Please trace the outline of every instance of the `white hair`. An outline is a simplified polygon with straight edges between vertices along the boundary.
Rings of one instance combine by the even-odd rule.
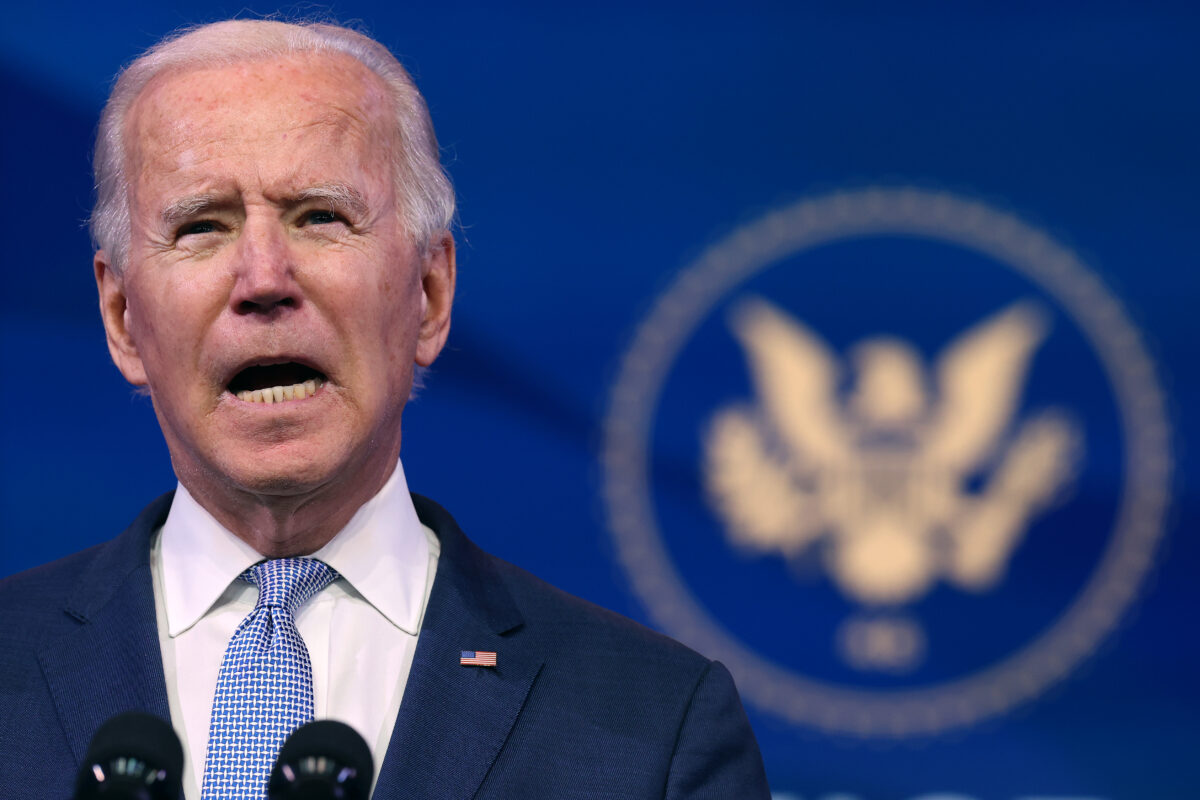
[[[441,166],[436,138],[426,104],[407,71],[383,45],[357,31],[328,23],[263,20],[229,20],[182,30],[158,43],[130,64],[119,75],[100,118],[93,164],[97,197],[89,225],[94,246],[107,252],[111,267],[120,275],[126,266],[131,231],[125,137],[126,116],[143,89],[156,76],[168,70],[211,67],[306,53],[342,53],[354,58],[382,80],[392,101],[397,138],[393,167],[401,211],[409,233],[420,248],[428,248],[437,232],[448,230],[455,214],[455,199],[450,180]]]

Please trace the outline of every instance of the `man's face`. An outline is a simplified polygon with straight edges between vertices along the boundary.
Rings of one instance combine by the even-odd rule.
[[[196,494],[247,492],[253,495],[299,495],[337,486],[378,487],[391,471],[399,450],[401,412],[411,388],[414,363],[429,365],[445,343],[453,285],[453,243],[448,236],[424,256],[404,228],[394,181],[391,111],[380,80],[347,56],[312,54],[159,75],[140,95],[126,121],[126,173],[130,180],[131,243],[123,280],[113,274],[102,251],[95,264],[110,347],[123,374],[134,384],[148,385],[178,476]]]

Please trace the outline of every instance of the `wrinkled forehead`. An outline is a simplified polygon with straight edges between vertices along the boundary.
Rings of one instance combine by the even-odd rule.
[[[254,144],[266,139],[281,141],[318,131],[332,145],[353,140],[377,149],[382,157],[393,148],[397,134],[389,96],[381,79],[355,59],[342,53],[300,53],[214,65],[186,65],[167,68],[150,80],[136,98],[125,121],[126,162],[135,178],[153,165],[160,168],[196,150],[218,143],[224,148],[236,147],[238,143]]]

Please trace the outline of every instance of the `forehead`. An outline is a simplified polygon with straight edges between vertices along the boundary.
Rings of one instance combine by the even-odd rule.
[[[372,147],[388,147],[395,134],[389,119],[390,102],[382,81],[358,61],[341,53],[303,53],[207,67],[180,67],[168,69],[151,80],[136,99],[126,119],[126,157],[132,164],[131,175],[145,177],[146,171],[170,170],[215,157],[236,157],[241,151],[262,153],[264,144],[279,147],[281,154],[314,142],[332,148],[357,142]]]

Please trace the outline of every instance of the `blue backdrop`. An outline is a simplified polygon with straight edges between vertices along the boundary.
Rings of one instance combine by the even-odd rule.
[[[340,21],[357,21],[401,56],[426,94],[460,199],[460,285],[450,345],[405,416],[404,459],[411,487],[444,503],[479,544],[575,593],[669,632],[730,664],[742,688],[777,797],[873,800],[892,798],[1191,798],[1200,793],[1200,650],[1195,633],[1200,507],[1190,454],[1198,447],[1195,312],[1200,286],[1195,240],[1200,174],[1200,13],[1186,4],[1007,5],[844,3],[832,8],[773,3],[542,5],[339,3],[327,8]],[[87,236],[91,135],[113,73],[172,28],[243,12],[243,5],[112,2],[11,7],[1,32],[6,276],[2,305],[0,575],[18,571],[116,535],[145,503],[175,482],[148,400],[134,396],[109,362],[96,307]],[[948,413],[956,384],[966,409],[997,405],[995,434],[964,464],[947,468],[927,436]],[[988,581],[953,569],[955,548],[975,529],[1003,529],[984,509],[1017,511]],[[794,368],[804,379],[772,390],[770,377]],[[980,367],[956,383],[953,353]],[[836,433],[841,461],[812,443]],[[933,508],[950,508],[951,522],[928,522]]]

